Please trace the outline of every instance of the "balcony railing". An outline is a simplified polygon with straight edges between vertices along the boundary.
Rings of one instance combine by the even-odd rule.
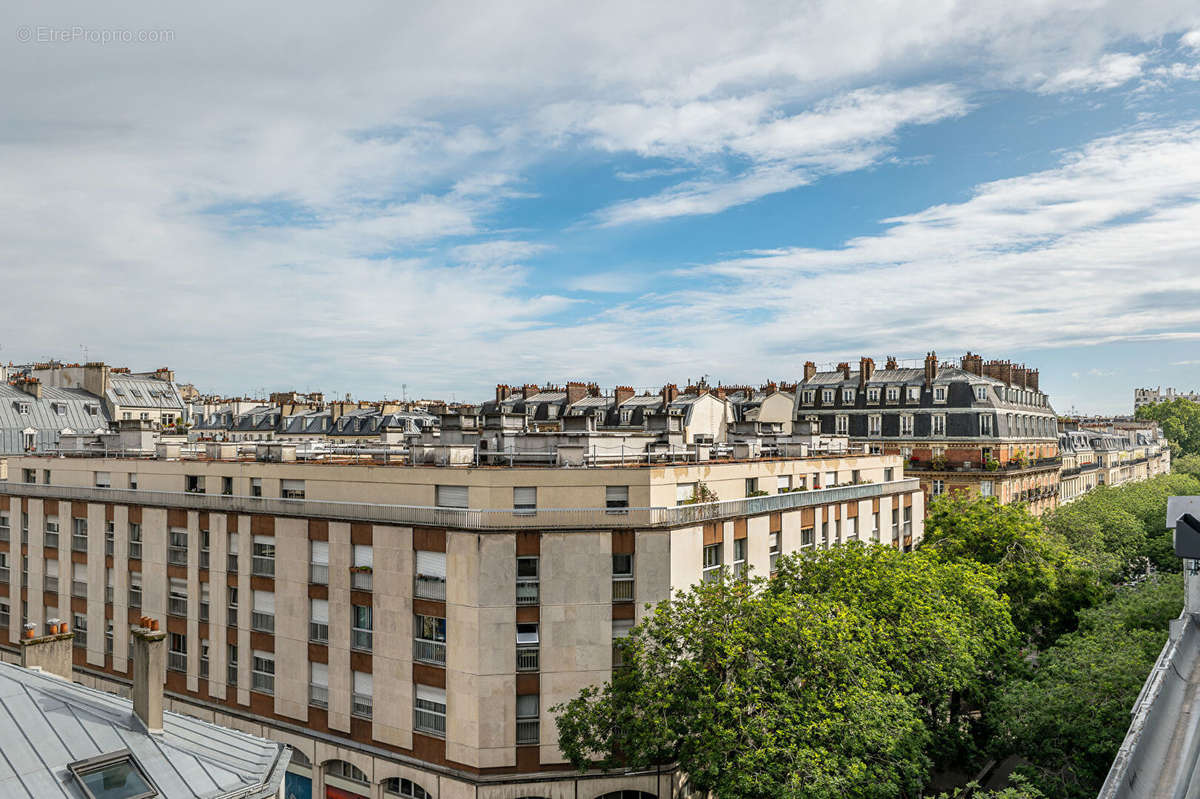
[[[274,577],[275,573],[275,559],[272,557],[254,556],[252,559],[252,574],[256,576]]]
[[[443,705],[440,712],[422,707],[423,701],[418,699],[414,711],[414,730],[421,732],[441,736],[445,736],[446,726],[445,710]]]
[[[183,617],[187,616],[187,597],[169,596],[167,611],[169,615]]]
[[[516,743],[519,745],[530,745],[539,743],[539,720],[535,719],[518,719],[516,726]]]
[[[274,615],[258,612],[251,612],[251,626],[254,631],[274,634]]]
[[[516,605],[536,605],[539,601],[539,582],[535,581],[518,581],[516,584]]]
[[[323,686],[310,684],[309,689],[309,704],[316,707],[323,708],[328,708],[328,690],[327,686]]]
[[[187,654],[180,652],[168,651],[167,656],[167,666],[168,670],[179,672],[186,672],[187,664]]]
[[[612,601],[616,602],[633,601],[634,597],[634,582],[633,577],[613,577],[612,582]]]
[[[310,583],[322,585],[327,585],[329,569],[328,564],[310,563]]]
[[[539,509],[536,515],[530,516],[508,510],[486,510],[254,497],[160,491],[0,482],[0,494],[6,495],[191,509],[200,511],[357,520],[379,523],[447,527],[458,529],[592,529],[598,527],[672,527],[732,516],[744,516],[873,498],[919,490],[919,480],[908,478],[895,481],[854,485],[670,507],[621,508],[619,515],[606,508]]]
[[[416,597],[429,599],[433,600],[444,601],[446,594],[446,584],[444,579],[419,575],[415,576],[414,593]]]
[[[522,672],[533,671],[537,671],[539,667],[539,648],[536,646],[518,646],[516,649],[516,670]]]
[[[352,628],[351,644],[351,648],[360,651],[371,652],[373,644],[373,634],[372,630],[356,628]]]
[[[329,635],[329,623],[310,621],[310,629],[309,636],[311,641],[319,643],[328,643]]]
[[[355,590],[368,591],[372,590],[372,572],[352,571],[350,576],[351,588]]]
[[[433,641],[417,638],[414,641],[414,660],[429,663],[444,665],[446,658],[446,644],[442,642]]]
[[[352,715],[367,719],[371,718],[372,712],[372,696],[355,693],[352,693],[352,703],[351,707]]]

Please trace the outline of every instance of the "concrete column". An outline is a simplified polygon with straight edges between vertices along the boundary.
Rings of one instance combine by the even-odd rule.
[[[188,598],[186,624],[187,646],[186,669],[186,686],[189,691],[199,691],[199,661],[201,646],[201,637],[199,633],[199,608],[201,596],[199,582],[199,556],[200,540],[198,511],[188,511],[186,528],[187,532],[187,592]],[[210,595],[210,618],[212,612]]]
[[[105,510],[102,504],[88,503],[87,508],[87,561],[86,568],[87,594],[88,644],[86,657],[89,664],[101,667],[105,666],[105,636],[107,621],[105,617],[105,585],[106,573],[104,547],[105,521]],[[64,540],[71,540],[69,536],[64,536]],[[74,566],[72,562],[71,567],[73,576]],[[114,614],[114,627],[117,621]]]

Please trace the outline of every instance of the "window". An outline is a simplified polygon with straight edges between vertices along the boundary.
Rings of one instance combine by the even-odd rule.
[[[373,644],[373,607],[364,605],[351,605],[351,648],[358,651],[371,652]]]
[[[835,432],[839,435],[848,435],[848,423],[849,417],[846,415],[837,415],[835,418]]]
[[[735,577],[744,577],[746,573],[746,563],[747,539],[743,538],[735,538],[733,542],[734,548],[734,552],[733,573]]]
[[[227,684],[231,687],[236,687],[238,683],[238,648],[236,644],[227,644]]]
[[[985,401],[987,398],[987,387],[983,385],[979,385],[975,387],[975,396],[978,401]]]
[[[909,402],[919,401],[921,390],[919,386],[907,386],[907,398]]]
[[[611,512],[625,512],[621,509],[625,509],[629,508],[628,488],[627,484],[619,486],[606,486],[605,493],[605,499],[606,507]]]
[[[629,553],[612,554],[612,597],[614,602],[634,601],[634,587],[633,554]]]
[[[94,472],[94,485],[98,488],[111,488],[111,476],[109,472],[98,472]]]
[[[914,416],[911,414],[900,414],[900,435],[905,436],[909,436],[913,435],[913,422]]]
[[[431,795],[418,785],[407,779],[393,777],[383,781],[383,791],[385,796],[398,796],[404,799],[432,799]]]
[[[722,554],[723,544],[720,542],[704,546],[703,551],[703,558],[702,579],[705,581],[711,581],[718,578],[722,561]]]
[[[801,549],[813,548],[815,545],[815,528],[811,527],[801,529]]]
[[[933,391],[933,397],[935,402],[945,402],[947,398],[946,388],[943,386],[936,386]]]
[[[870,403],[878,403],[880,396],[880,388],[868,388],[867,393],[867,401]]]
[[[415,686],[414,703],[414,731],[441,736],[445,736],[446,720],[446,693],[444,689],[419,684]]]
[[[758,478],[746,478],[744,486],[745,494],[748,497],[758,492]]]
[[[280,484],[281,498],[286,499],[301,500],[305,498],[305,481],[292,479],[281,479]]]
[[[326,663],[310,662],[309,699],[309,704],[316,707],[328,708],[328,667]]]
[[[90,799],[149,799],[160,795],[159,791],[132,753],[127,748],[71,763],[67,766]]]
[[[780,543],[780,532],[776,531],[769,534],[769,569],[772,574],[777,570],[777,562],[781,552]]]
[[[536,487],[514,487],[513,492],[513,508],[515,513],[522,514],[531,514],[536,511],[537,501],[537,491]]]
[[[539,698],[537,694],[517,695],[516,714],[516,741],[518,745],[531,745],[539,743]]]
[[[446,647],[446,619],[441,617],[426,616],[415,613],[414,630],[414,660],[441,665],[445,665]]]
[[[946,414],[933,414],[931,418],[932,426],[932,435],[937,436],[944,436],[946,431]]]
[[[180,672],[186,672],[187,668],[187,642],[186,635],[181,634],[171,633],[169,636],[169,646],[167,654],[167,666],[168,670]]]
[[[824,476],[824,487],[832,487],[838,484],[838,472],[835,471],[831,472],[826,472]]]
[[[87,520],[84,518],[72,518],[72,551],[87,553]]]
[[[222,479],[222,486],[221,491],[222,495],[229,496],[233,494],[233,478],[225,475]]]
[[[539,556],[518,556],[516,560],[516,605],[536,605],[539,601]]]
[[[892,402],[898,401],[899,397],[899,387],[888,387],[886,395],[887,401]]]
[[[446,554],[442,552],[424,551],[418,550],[415,554],[415,577],[414,594],[418,597],[437,600],[444,600],[446,595]]]
[[[884,482],[890,482],[894,480],[894,468],[890,467],[884,469]]]
[[[168,563],[172,565],[181,565],[186,566],[188,562],[188,534],[186,530],[176,528],[172,528],[169,532]]]
[[[328,542],[313,540],[310,544],[310,582],[314,584],[328,584],[329,566],[329,553]]]
[[[876,436],[881,435],[882,417],[880,414],[870,414],[868,417],[868,435],[872,435]]]
[[[792,486],[792,475],[781,475],[776,477],[776,493],[786,493],[790,491]]]
[[[371,718],[373,701],[373,681],[372,674],[367,672],[352,671],[352,696],[351,711],[352,715],[362,718]]]
[[[131,571],[129,574],[129,606],[132,608],[141,608],[141,603],[142,580],[140,571]]]
[[[138,486],[138,475],[135,473],[128,473],[128,485],[129,489],[133,490],[137,490]]]
[[[129,558],[134,559],[140,559],[142,556],[142,533],[140,523],[129,523]]]
[[[805,390],[803,393],[803,400],[804,404],[808,405],[812,405],[814,401],[814,397],[815,393],[813,390]]]
[[[275,559],[275,541],[273,536],[254,536],[253,541],[252,574],[258,576],[274,577]]]
[[[115,524],[111,521],[105,522],[105,555],[110,557],[114,555],[115,547]]]
[[[517,623],[516,628],[516,671],[537,671],[539,667],[539,632],[537,623]]]
[[[696,494],[697,483],[694,482],[676,483],[676,506],[685,504],[691,501]]]
[[[827,405],[833,403],[834,391],[831,389],[826,389],[822,391],[822,403]]]
[[[251,479],[251,497],[263,497],[262,484],[262,479],[256,477]]]
[[[44,546],[50,548],[59,548],[59,522],[57,516],[47,516],[45,520]]]
[[[187,603],[188,593],[186,580],[178,578],[169,578],[168,605],[168,614],[176,616],[183,617],[187,617]]]
[[[842,400],[843,404],[853,404],[855,400],[855,389],[843,389],[842,394]]]
[[[328,600],[313,598],[310,601],[310,624],[309,639],[314,642],[321,643],[328,643],[329,629]]]
[[[72,563],[72,596],[87,599],[87,563]]]
[[[936,479],[932,481],[932,493],[934,497],[942,495],[945,491],[945,481]]]
[[[373,558],[373,547],[369,545],[356,545],[352,546],[352,555],[353,563],[351,571],[351,588],[355,590],[368,591],[372,590]]]
[[[857,517],[848,517],[845,522],[845,540],[858,540],[858,530]]]
[[[44,591],[51,593],[58,593],[58,560],[54,559],[46,559],[44,566],[44,574],[43,587]]]
[[[252,629],[259,632],[274,633],[275,596],[273,592],[267,591],[253,590],[252,595],[252,604],[251,625]]]
[[[468,508],[468,486],[459,486],[437,485],[435,491],[435,503],[438,507],[451,508]]]
[[[74,637],[74,646],[81,648],[86,649],[87,645],[87,614],[73,613]]]
[[[992,435],[993,427],[993,416],[990,414],[980,414],[979,418],[980,428],[980,435]]]
[[[204,482],[204,476],[188,475],[185,478],[185,491],[191,493],[205,493]]]
[[[992,480],[982,480],[980,483],[980,492],[981,496],[986,497],[994,496],[994,485]]]
[[[251,686],[254,691],[267,694],[273,694],[274,689],[275,669],[274,653],[255,650],[253,653]]]

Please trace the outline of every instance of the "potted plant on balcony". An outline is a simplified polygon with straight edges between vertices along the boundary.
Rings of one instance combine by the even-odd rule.
[[[944,471],[948,464],[948,459],[944,456],[937,456],[931,459],[931,467],[935,470],[940,471]]]
[[[681,504],[685,505],[706,503],[718,501],[718,496],[703,482],[697,482],[693,490],[692,496]]]
[[[373,568],[370,566],[350,566],[350,572],[353,573],[371,574],[373,572]]]
[[[746,494],[747,498],[763,496],[767,496],[768,492],[764,490],[755,490]]]
[[[988,471],[993,472],[998,470],[1000,465],[999,461],[995,458],[989,455],[984,462],[984,468]]]

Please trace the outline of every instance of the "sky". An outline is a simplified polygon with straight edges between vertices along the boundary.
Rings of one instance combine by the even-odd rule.
[[[821,2],[415,3],[110,3],[14,0],[0,9],[0,360],[92,359],[142,370],[167,365],[205,392],[238,395],[293,388],[364,397],[490,398],[495,384],[581,380],[655,390],[665,382],[755,383],[796,379],[808,359],[824,367],[860,356],[957,359],[967,350],[1036,367],[1057,411],[1130,412],[1134,386],[1200,388],[1200,6],[1194,1]]]

